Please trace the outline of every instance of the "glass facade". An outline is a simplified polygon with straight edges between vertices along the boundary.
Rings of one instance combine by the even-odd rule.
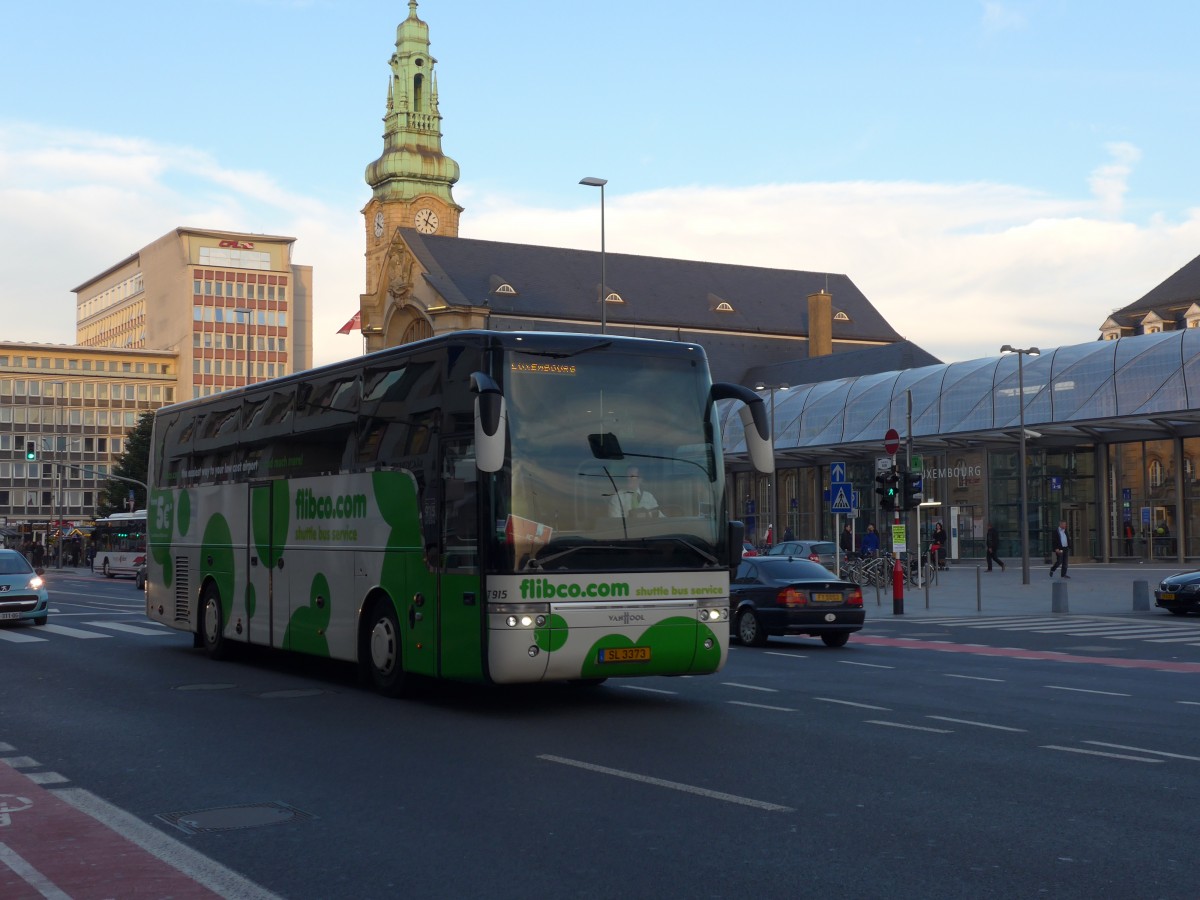
[[[911,449],[924,475],[923,533],[940,520],[952,535],[952,557],[983,559],[985,530],[994,522],[1001,536],[1000,558],[1020,557],[1019,441],[1022,418],[1026,429],[1026,468],[1031,558],[1049,553],[1049,538],[1060,520],[1067,520],[1082,558],[1180,560],[1200,556],[1200,488],[1195,477],[1200,454],[1200,329],[1186,329],[1045,350],[1037,356],[1015,354],[794,387],[774,394],[777,473],[771,481],[748,470],[741,429],[732,406],[722,411],[731,486],[745,519],[751,498],[755,510],[769,510],[775,485],[778,519],[799,538],[835,538],[835,523],[826,497],[830,461],[843,461],[861,501],[854,528],[860,535],[869,521],[886,527],[889,517],[878,509],[874,480],[876,460],[884,455],[883,436],[890,427],[906,436],[911,420]],[[897,459],[902,465],[909,447],[903,445]]]

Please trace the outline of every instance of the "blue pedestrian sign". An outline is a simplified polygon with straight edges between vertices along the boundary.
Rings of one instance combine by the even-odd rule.
[[[835,513],[850,513],[853,508],[852,500],[853,492],[851,483],[840,481],[831,482],[830,489],[831,511]]]

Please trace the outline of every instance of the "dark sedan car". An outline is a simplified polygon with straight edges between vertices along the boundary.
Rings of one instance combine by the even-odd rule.
[[[808,560],[776,556],[743,558],[731,587],[732,636],[747,645],[760,646],[772,635],[818,635],[828,647],[844,647],[850,634],[861,629],[864,622],[863,598],[860,587],[852,582],[840,580],[824,567]]]
[[[1200,612],[1200,570],[1168,576],[1162,580],[1155,591],[1156,606],[1166,609],[1176,615],[1183,615],[1189,612]]]

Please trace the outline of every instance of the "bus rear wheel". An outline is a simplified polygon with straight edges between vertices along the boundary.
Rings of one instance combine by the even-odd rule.
[[[401,696],[405,691],[407,681],[403,663],[400,626],[392,603],[386,599],[375,602],[366,625],[363,644],[360,655],[374,688],[381,694],[391,697]]]
[[[210,583],[202,593],[201,603],[200,637],[202,645],[209,657],[216,660],[225,657],[227,650],[227,643],[223,633],[224,629],[224,619],[219,591],[215,584]]]

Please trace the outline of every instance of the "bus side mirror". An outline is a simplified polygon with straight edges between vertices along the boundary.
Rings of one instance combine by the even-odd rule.
[[[765,403],[755,392],[741,385],[729,383],[714,383],[711,392],[712,400],[729,399],[739,400],[743,404],[739,411],[739,415],[742,421],[747,451],[754,467],[759,473],[769,474],[774,472],[774,453],[771,430]]]
[[[729,567],[731,578],[735,577],[741,562],[743,546],[745,538],[745,531],[744,522],[737,520],[730,520],[727,525],[727,540],[730,554]]]
[[[507,434],[507,411],[504,397],[495,381],[482,372],[474,372],[470,377],[471,389],[476,395],[474,405],[474,436],[476,463],[479,470],[485,472],[497,472],[503,467]]]

